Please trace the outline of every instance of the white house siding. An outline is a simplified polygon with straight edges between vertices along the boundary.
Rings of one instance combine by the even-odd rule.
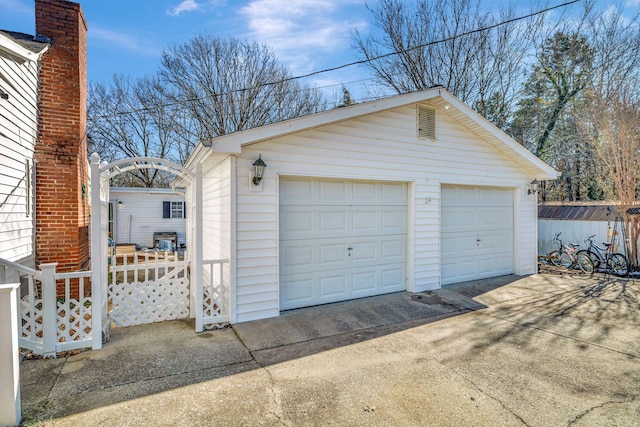
[[[212,168],[203,170],[203,228],[202,232],[203,246],[203,259],[230,259],[232,250],[231,237],[231,173],[233,158],[227,156],[221,159],[215,156],[209,164],[216,163]],[[230,265],[225,263],[223,277],[225,282],[225,286],[228,290],[230,282]],[[210,282],[209,271],[206,267],[204,271],[206,284]]]
[[[278,274],[278,176],[304,176],[406,182],[409,186],[409,229],[408,290],[415,292],[440,288],[440,189],[442,184],[452,184],[514,188],[515,274],[535,273],[536,251],[535,197],[525,195],[525,186],[533,178],[517,167],[489,144],[481,140],[450,117],[442,110],[438,110],[438,141],[423,140],[416,137],[416,106],[406,106],[278,138],[244,147],[237,160],[237,269],[236,273],[237,301],[235,321],[239,322],[279,315]],[[260,193],[250,183],[251,164],[261,155],[267,166]]]
[[[0,87],[10,95],[8,99],[0,99],[0,257],[32,267],[34,262],[34,191],[27,192],[26,165],[28,159],[30,166],[30,181],[33,185],[34,170],[33,165],[34,151],[37,135],[38,108],[37,104],[38,84],[38,62],[18,60],[0,51]],[[28,215],[27,203],[29,207]]]
[[[116,234],[113,238],[117,244],[130,243],[148,247],[153,247],[153,233],[158,232],[176,232],[178,236],[178,244],[186,243],[186,220],[182,218],[163,218],[163,201],[185,202],[185,197],[181,194],[177,194],[169,189],[123,188],[111,188],[109,194],[110,202],[115,203],[116,225]]]

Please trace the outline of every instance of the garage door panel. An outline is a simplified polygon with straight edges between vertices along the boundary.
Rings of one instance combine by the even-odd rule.
[[[353,234],[369,232],[368,233],[375,231],[378,227],[379,221],[377,213],[375,210],[366,209],[354,209],[351,213],[353,219],[352,222],[352,230]]]
[[[393,257],[396,257],[404,259],[406,256],[406,243],[405,236],[398,236],[398,238],[389,238],[389,240],[381,242],[382,252],[382,257],[385,259],[389,259]]]
[[[321,300],[334,298],[343,299],[347,296],[347,290],[346,275],[337,272],[334,274],[320,276],[318,281],[319,297]]]
[[[382,189],[382,199],[390,203],[396,203],[400,205],[407,205],[407,186],[403,185],[383,183],[379,185],[381,185]]]
[[[329,264],[338,263],[343,263],[347,261],[348,251],[346,247],[346,243],[341,243],[337,244],[333,243],[322,243],[317,246],[318,248],[319,258],[315,264],[325,265]]]
[[[304,181],[303,185],[293,185],[288,178],[282,178],[281,193],[291,190],[300,199],[287,194],[280,194],[280,266],[281,306],[282,310],[398,291],[406,289],[407,206],[407,184],[370,182],[291,179],[291,181]]]
[[[456,187],[442,186],[443,191],[441,195],[442,206],[459,207],[513,207],[513,198],[511,190],[507,189],[480,187]]]
[[[281,262],[286,268],[290,269],[295,267],[304,268],[308,268],[314,264],[314,247],[311,245],[297,245],[293,247],[281,248]]]
[[[295,233],[302,235],[312,232],[314,227],[313,226],[314,219],[312,213],[305,210],[288,210],[290,211],[283,212],[281,216],[281,232],[284,233],[293,235]]]
[[[363,263],[369,265],[374,265],[379,256],[379,243],[374,241],[369,241],[367,242],[361,242],[356,245],[350,246],[349,254],[353,259],[353,263]]]
[[[303,241],[281,242],[281,265],[285,274],[297,274],[305,271],[320,272],[330,269],[342,269],[350,265],[356,267],[375,267],[379,264],[404,263],[406,259],[406,236],[372,236],[379,241],[366,241],[362,238],[356,239],[342,239],[344,242],[337,242],[333,239],[319,239],[313,242]]]
[[[307,277],[301,277],[295,278],[291,277],[288,281],[281,283],[281,298],[287,301],[292,305],[303,304],[307,304],[313,301],[313,278]]]
[[[443,285],[513,273],[513,191],[509,189],[474,187],[456,187],[442,186],[441,203],[441,281]]]
[[[400,208],[398,209],[387,209],[381,211],[381,218],[382,226],[383,230],[394,232],[401,230],[406,230],[406,214],[404,214],[405,208]]]
[[[404,277],[404,266],[399,265],[395,268],[391,267],[384,268],[381,273],[382,277],[382,288],[385,289],[393,288],[394,291],[404,290],[404,287],[400,288],[402,285]]]
[[[320,190],[318,194],[319,196],[319,201],[326,201],[331,203],[335,200],[342,200],[346,199],[347,195],[347,189],[348,183],[344,181],[319,181],[318,183]]]
[[[314,273],[309,273],[280,276],[282,292],[281,299],[281,306],[282,310],[341,301],[349,299],[378,295],[384,293],[398,292],[406,289],[405,263],[401,264],[370,267],[358,267]]]
[[[378,183],[372,182],[354,182],[351,184],[352,192],[352,198],[355,204],[368,204],[377,199],[377,189],[381,187],[379,187]]]
[[[317,214],[319,221],[317,228],[313,231],[317,233],[336,232],[346,233],[348,231],[349,219],[347,213],[336,208]]]
[[[302,204],[313,199],[313,182],[309,180],[280,180],[281,198],[280,203],[283,204],[291,203],[295,201]]]
[[[406,207],[396,206],[372,206],[360,207],[322,206],[322,212],[315,211],[310,206],[288,206],[281,210],[280,227],[280,235],[282,240],[328,238],[351,236],[363,236],[406,233],[407,225],[407,216]]]

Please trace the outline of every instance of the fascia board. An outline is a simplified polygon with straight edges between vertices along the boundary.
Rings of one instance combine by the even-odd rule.
[[[41,55],[48,50],[48,46],[44,47],[40,53],[35,53],[27,49],[20,45],[10,38],[0,33],[0,50],[26,61],[38,61]]]

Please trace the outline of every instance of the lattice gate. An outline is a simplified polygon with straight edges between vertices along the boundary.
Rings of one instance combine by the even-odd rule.
[[[195,172],[189,171],[182,166],[164,159],[147,157],[122,159],[109,163],[100,163],[100,158],[95,152],[91,157],[91,177],[93,185],[91,189],[92,222],[91,235],[92,283],[99,284],[105,307],[102,312],[110,315],[94,319],[94,330],[103,329],[103,336],[107,337],[110,321],[122,326],[135,325],[194,316],[196,332],[201,332],[206,328],[228,322],[229,297],[221,291],[228,283],[220,279],[217,284],[212,276],[206,283],[203,277],[203,250],[202,237],[203,221],[202,202],[203,198],[202,175],[202,164],[196,164]],[[109,181],[117,175],[135,169],[157,169],[172,173],[187,183],[188,216],[187,242],[189,255],[181,259],[177,253],[136,253],[118,259],[117,254],[108,255],[108,237],[107,216]],[[221,279],[224,273],[223,265],[228,265],[228,260],[214,260],[207,263],[219,265]]]
[[[131,326],[190,317],[189,261],[186,256],[183,260],[177,252],[153,252],[151,253],[139,253],[122,257],[113,256],[109,271],[108,297],[109,301],[109,318],[119,326]]]

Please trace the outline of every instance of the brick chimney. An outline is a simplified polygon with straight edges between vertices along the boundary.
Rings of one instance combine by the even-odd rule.
[[[89,179],[86,148],[86,107],[87,89],[86,22],[79,4],[63,0],[35,0],[36,34],[50,39],[50,48],[42,58],[39,79],[40,98],[39,103],[39,134],[35,149],[36,173],[35,183],[36,201],[36,264],[58,262],[58,271],[74,271],[84,266],[89,258]]]

